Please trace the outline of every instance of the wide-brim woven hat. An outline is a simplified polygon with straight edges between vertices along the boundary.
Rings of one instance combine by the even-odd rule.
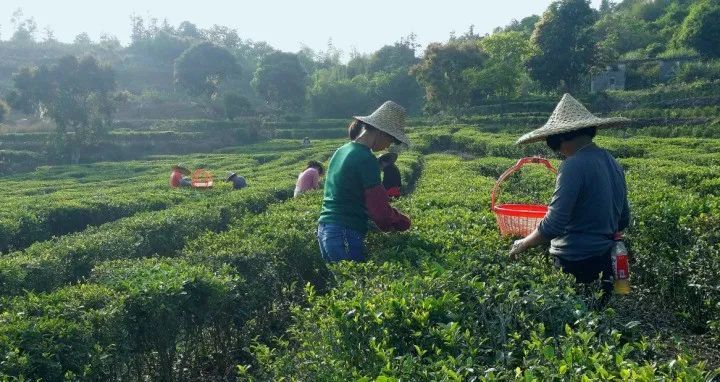
[[[388,152],[378,157],[378,161],[381,162],[387,162],[393,164],[395,163],[398,157],[398,153],[394,152]]]
[[[190,170],[183,166],[183,165],[178,164],[172,166],[172,170],[177,171],[179,171],[181,174],[186,175],[190,174]]]
[[[406,119],[406,112],[403,107],[392,101],[386,101],[369,116],[355,116],[354,118],[372,126],[379,130],[384,132],[390,135],[402,143],[408,146],[410,145],[410,141],[404,130]]]
[[[230,181],[233,177],[237,175],[235,172],[229,172],[227,176],[226,181]]]
[[[587,127],[606,128],[612,128],[624,126],[630,120],[623,117],[600,118],[594,115],[582,104],[569,94],[565,93],[546,123],[546,124],[539,128],[522,136],[517,140],[516,144],[525,144],[544,140],[546,137],[582,129]]]

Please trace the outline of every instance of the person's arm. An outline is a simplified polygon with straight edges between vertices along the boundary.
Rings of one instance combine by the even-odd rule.
[[[583,173],[576,162],[565,162],[561,168],[556,181],[556,188],[548,208],[548,212],[537,228],[526,238],[516,241],[510,251],[510,255],[514,257],[530,248],[540,245],[553,239],[563,234],[572,214],[583,183]]]
[[[403,231],[410,228],[410,219],[390,206],[389,199],[387,193],[380,180],[380,169],[377,161],[373,156],[368,158],[361,166],[359,174],[364,190],[364,201],[370,218],[382,232],[395,231]]]
[[[365,201],[369,216],[379,229],[384,232],[395,231],[404,231],[410,229],[411,223],[409,218],[390,206],[389,199],[385,189],[381,184],[365,190]]]
[[[521,253],[525,251],[530,248],[541,245],[548,242],[542,235],[538,229],[535,229],[530,235],[523,239],[517,240],[513,243],[510,252],[510,257],[514,259]]]

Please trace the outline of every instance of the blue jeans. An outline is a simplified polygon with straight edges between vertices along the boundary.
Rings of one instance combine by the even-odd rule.
[[[361,261],[365,261],[364,250],[364,239],[366,235],[341,225],[320,223],[317,232],[318,241],[322,257],[327,262],[336,262],[344,260]]]

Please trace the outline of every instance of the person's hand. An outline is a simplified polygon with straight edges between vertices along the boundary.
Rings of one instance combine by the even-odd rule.
[[[525,244],[524,239],[518,239],[520,240],[515,240],[511,247],[509,252],[509,256],[511,260],[517,260],[519,255],[527,249],[527,247]]]

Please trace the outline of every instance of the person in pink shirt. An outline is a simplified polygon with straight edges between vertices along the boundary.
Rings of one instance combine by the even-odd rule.
[[[298,176],[294,193],[294,198],[305,192],[311,190],[320,188],[320,177],[323,175],[324,171],[323,165],[319,162],[314,160],[308,162],[307,168]]]

